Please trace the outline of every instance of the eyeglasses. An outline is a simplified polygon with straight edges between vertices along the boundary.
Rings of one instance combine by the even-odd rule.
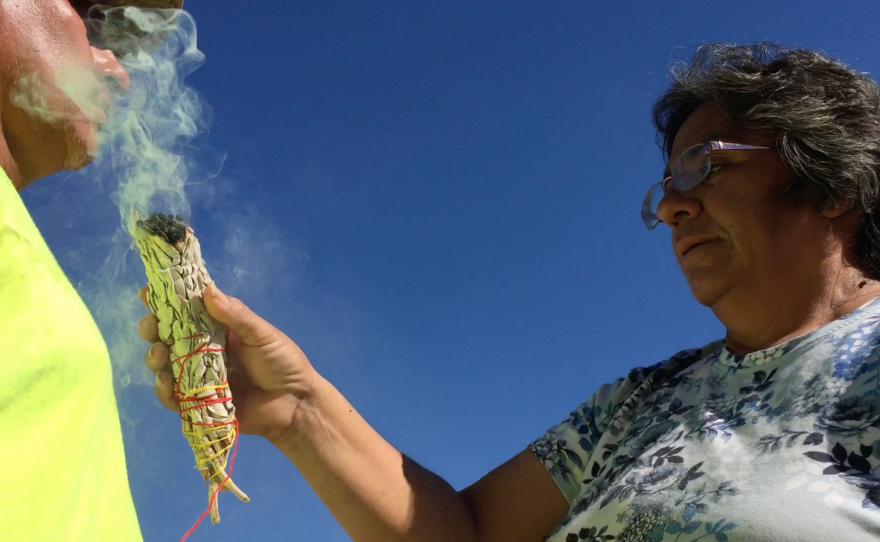
[[[644,199],[641,215],[643,221],[649,230],[654,229],[661,221],[657,215],[657,209],[660,202],[668,191],[670,183],[675,190],[679,192],[689,191],[698,185],[713,173],[712,153],[718,151],[741,151],[770,149],[773,147],[757,146],[717,141],[709,141],[692,146],[684,151],[676,160],[670,174],[660,182],[652,185]],[[723,163],[731,163],[745,160],[746,156],[739,156],[735,153],[729,155],[725,153],[726,159]]]

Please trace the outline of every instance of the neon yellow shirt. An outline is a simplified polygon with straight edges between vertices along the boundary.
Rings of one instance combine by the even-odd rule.
[[[127,478],[121,430],[112,382],[109,355],[101,335],[90,313],[54,258],[7,175],[0,169],[0,350],[0,534],[0,540],[12,542],[138,542],[142,540]]]

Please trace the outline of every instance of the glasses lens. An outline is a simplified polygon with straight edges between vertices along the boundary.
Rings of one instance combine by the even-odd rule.
[[[685,192],[693,188],[706,178],[711,165],[708,152],[705,145],[701,144],[690,148],[683,152],[676,161],[672,174],[673,180],[673,186],[680,192]]]
[[[664,195],[664,191],[662,183],[657,183],[650,188],[643,202],[643,208],[641,213],[642,219],[646,226],[649,230],[654,229],[657,225],[661,221],[657,215],[657,208]]]

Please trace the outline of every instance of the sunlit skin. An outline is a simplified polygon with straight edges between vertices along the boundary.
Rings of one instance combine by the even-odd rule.
[[[751,353],[782,343],[834,321],[880,294],[880,283],[868,278],[863,270],[857,267],[852,247],[860,216],[859,212],[836,208],[821,212],[811,205],[793,206],[779,192],[791,178],[776,150],[758,150],[741,154],[735,163],[726,163],[721,152],[713,163],[721,164],[717,171],[695,188],[685,193],[670,190],[659,204],[657,215],[671,228],[673,251],[695,298],[713,311],[727,329],[727,348],[737,354]],[[713,104],[702,105],[688,118],[675,138],[670,164],[688,147],[710,140],[773,146],[773,138],[766,135],[745,133]],[[702,243],[682,254],[692,242]]]
[[[85,26],[80,16],[68,0],[0,0],[0,33],[4,43],[0,50],[0,158],[0,164],[18,190],[41,178],[62,170],[78,169],[90,163],[98,143],[96,122],[87,119],[85,114],[54,85],[58,74],[66,69],[84,68],[93,71],[97,76],[115,79],[121,88],[128,88],[128,75],[110,51],[93,48],[88,43]],[[21,78],[36,75],[47,91],[52,112],[59,120],[51,122],[35,117],[12,103],[12,98],[19,89]]]

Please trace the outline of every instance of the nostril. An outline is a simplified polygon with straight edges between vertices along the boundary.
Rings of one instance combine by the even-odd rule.
[[[111,51],[103,50],[93,47],[93,60],[96,70],[97,75],[101,78],[104,88],[110,91],[123,91],[128,89],[130,85],[130,77],[126,71]]]
[[[71,7],[75,10],[80,17],[84,19],[90,16],[89,10],[100,2],[93,0],[70,0]]]
[[[119,79],[111,76],[104,76],[102,79],[102,86],[106,89],[112,93],[116,93],[124,91],[125,87]]]

